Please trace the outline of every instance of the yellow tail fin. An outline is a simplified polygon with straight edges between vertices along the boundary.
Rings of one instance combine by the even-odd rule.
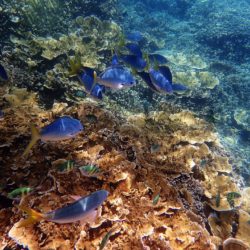
[[[73,76],[77,75],[80,71],[82,67],[81,60],[81,59],[80,55],[76,55],[74,58],[69,60],[70,68],[69,73],[68,71],[68,76]]]
[[[40,135],[38,130],[32,123],[31,128],[32,137],[31,140],[25,150],[23,154],[23,156],[26,156],[29,152],[30,150],[40,138]]]
[[[46,217],[45,215],[34,210],[26,207],[24,206],[19,206],[19,209],[27,213],[28,217],[28,218],[21,221],[20,222],[18,225],[18,227],[23,227],[31,225],[42,220],[43,219],[47,218]]]

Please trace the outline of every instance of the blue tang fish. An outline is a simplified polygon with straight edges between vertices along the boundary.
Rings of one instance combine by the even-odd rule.
[[[24,211],[28,214],[28,218],[21,221],[18,227],[26,226],[42,220],[45,220],[61,224],[77,222],[78,221],[83,222],[87,222],[92,217],[93,220],[97,215],[96,209],[106,200],[109,193],[105,190],[100,190],[95,192],[94,192],[87,196],[81,197],[77,200],[69,205],[66,206],[47,213],[40,213],[32,209],[23,206],[19,206],[20,209]]]
[[[51,142],[59,141],[72,138],[74,137],[83,130],[83,126],[79,120],[66,116],[57,119],[50,124],[42,128],[39,133],[37,128],[33,125],[31,126],[32,136],[31,140],[29,144],[25,150],[23,154],[23,156],[27,155],[30,150],[36,142],[40,139],[44,142],[53,141]]]
[[[3,81],[7,81],[8,80],[8,76],[6,71],[4,67],[0,64],[0,80]]]
[[[142,70],[146,67],[147,63],[142,57],[135,55],[124,55],[122,56],[121,57],[121,58],[125,63],[129,65],[133,68],[139,71],[144,71]]]
[[[126,39],[134,42],[139,42],[144,39],[143,35],[138,31],[134,31],[136,32],[127,33],[125,37]]]
[[[105,87],[100,85],[101,84],[96,83],[97,75],[96,77],[96,72],[92,69],[87,67],[83,67],[82,70],[82,72],[77,75],[80,81],[84,86],[86,93],[90,95],[93,98],[98,100],[102,100],[103,98],[103,92],[105,92]]]
[[[136,82],[133,76],[130,71],[126,68],[120,65],[119,64],[117,55],[115,54],[112,58],[112,62],[111,66],[104,71],[98,78],[97,76],[97,82],[107,87],[114,89],[121,89],[128,88],[133,86],[137,83]]]
[[[151,63],[165,64],[169,62],[165,57],[159,54],[155,53],[151,54],[148,55],[150,56],[148,56]]]
[[[139,57],[142,57],[142,52],[139,45],[135,43],[127,43],[125,46],[131,53]]]

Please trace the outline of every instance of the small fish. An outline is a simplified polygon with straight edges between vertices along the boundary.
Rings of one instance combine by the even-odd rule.
[[[108,231],[103,238],[100,244],[100,246],[99,250],[103,250],[107,244],[109,240],[109,239],[113,233],[114,233],[115,229],[112,229]]]
[[[92,124],[97,122],[98,120],[96,116],[92,114],[89,114],[85,116],[89,123],[93,123]]]
[[[149,54],[149,59],[151,63],[165,64],[169,62],[165,57],[159,54],[155,53],[151,54]]]
[[[200,165],[202,168],[206,166],[207,162],[207,160],[206,159],[202,159],[200,162]]]
[[[58,168],[59,172],[68,172],[74,168],[75,164],[75,162],[71,160],[67,160],[67,161],[59,165]]]
[[[4,67],[0,64],[0,81],[7,81],[8,80],[8,76],[6,71]]]
[[[123,55],[119,58],[121,58],[121,60],[133,68],[139,71],[143,71],[143,69],[147,66],[147,62],[142,58],[144,57],[140,57],[135,55]]]
[[[150,68],[149,71],[150,78],[152,83],[159,92],[164,93],[172,93],[173,91],[172,85],[168,79],[159,71],[155,70],[152,68]]]
[[[221,196],[220,198],[220,192],[218,191],[216,196],[215,199],[216,207],[219,207],[220,205]]]
[[[131,53],[139,57],[142,57],[142,52],[139,45],[135,43],[127,43],[125,46]]]
[[[8,194],[8,198],[13,199],[17,197],[18,196],[24,196],[26,194],[30,193],[32,190],[32,188],[28,187],[21,187],[19,188],[18,188],[14,190],[9,193]]]
[[[107,87],[114,89],[122,89],[132,87],[136,84],[136,82],[133,76],[130,71],[126,68],[120,65],[115,65],[117,66],[112,66],[108,68],[97,78],[97,82]]]
[[[152,144],[150,148],[150,152],[153,153],[155,153],[159,151],[161,146],[158,144]]]
[[[99,176],[97,175],[101,172],[100,168],[96,167],[98,166],[92,165],[87,165],[85,166],[79,167],[79,169],[82,175],[88,177],[94,177]]]
[[[4,113],[1,109],[0,112],[0,121],[4,119]]]
[[[88,67],[82,67],[82,72],[77,75],[79,80],[84,86],[86,93],[90,95],[93,98],[98,100],[102,100],[103,98],[103,92],[105,92],[105,88],[106,87],[102,86],[96,82],[97,78],[96,72],[92,69]]]
[[[31,127],[32,137],[30,142],[23,154],[23,156],[27,155],[35,143],[40,139],[44,142],[52,141],[52,142],[64,140],[69,139],[74,137],[83,130],[83,126],[79,120],[66,116],[57,119],[48,125],[42,128],[39,133],[37,128],[33,125]]]
[[[142,34],[138,31],[134,31],[136,32],[132,32],[125,35],[125,37],[126,39],[131,41],[138,42],[142,41],[144,38]]]
[[[153,198],[153,202],[152,203],[154,206],[157,205],[158,202],[160,198],[160,194],[158,194]]]
[[[241,197],[240,193],[236,192],[230,192],[228,193],[227,194],[227,200],[231,208],[234,208],[235,207],[235,203],[234,199],[236,198],[240,198]]]
[[[72,223],[78,221],[82,222],[87,221],[92,217],[93,219],[93,213],[96,218],[96,210],[106,199],[109,193],[105,190],[100,190],[95,192],[94,192],[87,196],[82,197],[69,205],[66,206],[47,213],[40,213],[32,209],[28,208],[24,206],[19,206],[20,209],[28,214],[28,218],[21,221],[18,227],[27,226],[36,222],[43,220],[49,221],[61,224],[68,223]]]

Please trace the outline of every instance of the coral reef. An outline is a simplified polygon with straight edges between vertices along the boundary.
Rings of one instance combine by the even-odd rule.
[[[203,120],[195,117],[191,112],[174,110],[174,108],[151,112],[147,116],[143,114],[128,114],[124,116],[114,107],[110,106],[109,110],[94,102],[87,100],[71,107],[57,103],[50,111],[46,111],[27,101],[15,106],[5,103],[5,117],[0,123],[1,143],[0,154],[5,156],[0,158],[1,167],[1,198],[5,197],[9,191],[24,184],[33,187],[35,191],[21,198],[21,204],[43,212],[50,211],[71,202],[71,195],[83,196],[99,189],[106,189],[111,193],[101,209],[98,218],[94,223],[83,225],[78,223],[62,225],[44,221],[30,227],[17,227],[24,215],[18,209],[14,200],[0,210],[1,222],[1,246],[5,245],[16,249],[18,244],[31,249],[97,249],[106,233],[112,229],[113,233],[107,244],[108,249],[141,249],[145,248],[172,249],[194,248],[199,249],[216,249],[225,239],[235,236],[249,245],[246,235],[248,215],[242,210],[237,210],[245,191],[240,198],[235,199],[234,208],[226,204],[225,197],[229,192],[242,192],[239,188],[240,179],[237,180],[227,175],[231,172],[231,166],[211,126]],[[70,115],[79,118],[85,126],[85,131],[73,140],[56,143],[37,144],[27,159],[20,157],[29,139],[29,123],[34,123],[41,127],[60,115]],[[96,177],[83,177],[77,166],[93,164],[99,167],[101,171]],[[72,160],[78,165],[67,172],[58,172],[57,164],[66,160]],[[206,210],[216,211],[220,224],[216,219],[208,218]],[[218,208],[214,201],[218,190],[222,196]],[[159,150],[151,153],[150,146],[157,143],[160,145]],[[152,202],[158,194],[159,198],[157,203]],[[235,226],[237,222],[237,214],[239,214],[239,226]],[[15,94],[25,91],[16,89]],[[95,115],[95,121],[88,118]],[[207,228],[209,221],[211,235]],[[227,210],[227,215],[222,211]]]

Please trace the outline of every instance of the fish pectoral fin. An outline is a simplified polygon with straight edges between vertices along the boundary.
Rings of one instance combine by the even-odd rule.
[[[23,157],[27,155],[31,149],[36,143],[40,138],[40,135],[38,130],[32,123],[31,128],[32,137],[31,140],[25,150],[22,156],[23,156]]]
[[[82,198],[81,196],[77,195],[70,195],[71,198],[76,201]]]

